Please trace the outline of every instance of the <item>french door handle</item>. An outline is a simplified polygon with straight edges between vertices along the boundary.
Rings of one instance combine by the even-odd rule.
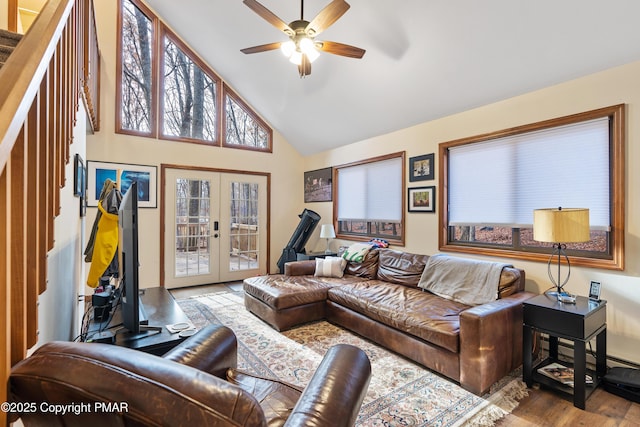
[[[214,238],[218,238],[219,236],[219,232],[218,234],[219,228],[219,223],[218,221],[214,221],[214,226],[213,228],[215,232],[213,235]]]

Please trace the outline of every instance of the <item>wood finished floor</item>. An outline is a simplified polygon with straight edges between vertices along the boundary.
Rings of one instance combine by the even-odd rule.
[[[546,389],[535,388],[529,389],[529,396],[521,400],[517,408],[495,424],[497,427],[562,426],[595,426],[599,427],[620,426],[625,427],[640,426],[640,405],[607,392],[601,388],[596,389],[586,402],[586,410],[581,410],[574,407],[573,403],[556,392]]]
[[[589,398],[586,403],[586,410],[581,410],[574,407],[572,402],[566,397],[554,391],[542,388],[535,387],[529,390],[529,396],[521,400],[517,408],[496,423],[496,427],[529,427],[538,426],[561,427],[587,426],[608,427],[616,426],[625,427],[640,426],[640,405],[607,392],[599,387]],[[242,282],[232,282],[234,283],[217,284],[178,289],[172,289],[171,292],[175,298],[186,298],[210,293],[236,291],[242,291]]]

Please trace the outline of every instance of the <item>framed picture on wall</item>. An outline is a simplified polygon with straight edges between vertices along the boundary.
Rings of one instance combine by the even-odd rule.
[[[411,157],[409,161],[410,182],[421,181],[426,180],[430,180],[434,179],[434,172],[435,168],[434,161],[434,153],[426,155]]]
[[[101,191],[105,181],[110,178],[113,182],[118,182],[118,173],[120,178],[120,189],[123,195],[134,181],[138,183],[138,206],[141,208],[157,208],[157,167],[141,165],[93,161],[87,161],[87,205],[91,207],[97,207]]]
[[[312,171],[304,172],[304,203],[315,202],[323,202],[332,201],[332,167]]]
[[[74,196],[84,197],[85,193],[85,185],[86,181],[85,178],[86,172],[83,160],[79,154],[75,154],[74,159]]]
[[[435,186],[427,186],[425,187],[408,188],[408,211],[411,212],[435,213]]]

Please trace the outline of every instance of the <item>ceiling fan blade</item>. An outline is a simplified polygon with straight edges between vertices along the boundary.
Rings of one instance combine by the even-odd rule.
[[[282,43],[280,42],[275,42],[273,43],[272,43],[241,49],[241,53],[242,52],[246,54],[250,54],[268,51],[273,50],[280,48],[280,47]]]
[[[302,59],[301,63],[298,67],[299,73],[301,78],[303,78],[306,76],[311,74],[311,62],[308,58],[306,54],[302,53]]]
[[[315,37],[330,26],[342,16],[351,6],[343,0],[335,0],[320,11],[316,17],[307,25],[306,30],[310,36]]]
[[[257,1],[255,0],[243,0],[243,3],[260,16],[275,27],[286,34],[291,36],[295,33],[288,25],[273,13]]]
[[[358,59],[362,58],[366,51],[363,49],[356,47],[336,42],[326,41],[318,42],[317,41],[316,45],[319,49],[325,52],[329,53]]]

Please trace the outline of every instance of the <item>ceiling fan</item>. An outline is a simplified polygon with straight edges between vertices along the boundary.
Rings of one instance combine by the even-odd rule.
[[[289,36],[290,40],[285,42],[277,42],[241,49],[242,53],[249,54],[273,50],[280,48],[284,55],[288,57],[290,61],[298,66],[299,73],[301,78],[311,74],[311,64],[319,55],[319,51],[359,59],[363,57],[365,50],[360,48],[336,42],[315,40],[315,37],[334,23],[349,9],[350,5],[343,0],[335,0],[321,10],[311,22],[304,20],[304,0],[301,0],[301,14],[300,19],[287,24],[270,11],[256,0],[244,0],[243,3],[272,25]]]

